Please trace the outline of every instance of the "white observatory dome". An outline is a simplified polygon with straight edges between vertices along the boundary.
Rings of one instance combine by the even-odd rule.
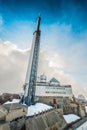
[[[40,77],[40,82],[46,82],[46,77],[43,73]]]

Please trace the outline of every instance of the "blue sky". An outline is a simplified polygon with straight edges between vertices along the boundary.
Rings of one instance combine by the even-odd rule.
[[[35,22],[36,18],[39,12],[42,16],[42,24],[49,24],[47,25],[57,22],[55,23],[60,24],[64,23],[67,24],[71,24],[74,32],[79,32],[86,29],[87,27],[87,17],[86,12],[87,14],[87,1],[85,0],[54,0],[56,1],[50,0],[42,0],[44,1],[38,0],[0,0],[0,14],[3,18],[5,27],[8,27],[12,25],[12,23],[22,21],[31,21]]]
[[[32,39],[32,33],[33,33],[35,29],[35,25],[38,14],[40,13],[42,18],[41,26],[42,32],[45,36],[45,33],[47,29],[45,31],[44,26],[46,29],[47,25],[48,27],[51,25],[64,25],[69,26],[71,27],[72,35],[76,40],[80,38],[78,37],[81,37],[81,33],[86,32],[87,30],[87,1],[85,0],[46,0],[40,1],[42,0],[0,0],[0,18],[2,22],[2,26],[0,30],[0,38],[4,40],[9,40],[16,44],[21,48],[26,48],[27,43],[29,43],[29,39],[28,37],[30,34]],[[58,44],[58,46],[64,47],[64,43],[60,44],[62,45]],[[26,41],[26,45],[25,46],[23,41]],[[70,44],[72,44],[71,42]],[[74,42],[73,43],[74,45]]]
[[[87,85],[87,66],[86,68],[87,60],[87,50],[86,52],[87,44],[87,0],[42,0],[44,1],[38,0],[0,0],[0,39],[5,41],[9,41],[17,45],[19,48],[24,49],[29,47],[30,48],[31,47],[32,39],[32,35],[35,29],[37,17],[40,12],[41,16],[41,29],[42,33],[41,40],[41,48],[49,52],[54,54],[55,53],[59,55],[63,61],[63,67],[64,65],[63,71],[71,75],[77,80],[81,83]]]

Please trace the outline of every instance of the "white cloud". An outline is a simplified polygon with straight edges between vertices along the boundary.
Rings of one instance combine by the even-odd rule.
[[[7,42],[0,41],[0,92],[11,92],[16,93],[22,91],[22,87],[24,83],[28,62],[29,55],[30,51],[28,50],[22,50],[17,48],[17,46],[16,46],[10,42],[9,41]],[[53,77],[56,77],[61,83],[62,84],[71,84],[75,95],[80,94],[80,92],[86,96],[87,95],[86,92],[87,88],[83,86],[84,89],[83,90],[81,84],[74,79],[70,74],[66,73],[65,74],[64,67],[64,59],[62,59],[60,54],[56,53],[49,53],[43,50],[41,50],[40,53],[39,64],[38,68],[38,73],[39,75],[43,73],[47,75],[48,79],[48,80]]]
[[[41,45],[43,49],[44,47],[47,51],[48,52],[59,54],[58,56],[61,58],[56,58],[55,63],[54,61],[55,57],[51,58],[52,56],[51,54],[50,59],[50,64],[51,68],[52,66],[57,67],[59,66],[62,70],[70,75],[73,75],[71,76],[75,78],[74,79],[78,80],[80,84],[82,84],[87,83],[87,49],[86,51],[87,45],[87,30],[85,31],[78,32],[74,32],[71,25],[59,24],[55,23],[55,24],[47,26],[47,25],[42,27],[42,36]],[[81,85],[82,90],[83,89],[83,85]],[[87,94],[87,91],[86,92]]]
[[[42,25],[41,28],[41,48],[45,49],[48,52],[59,54],[60,55],[57,55],[62,57],[58,58],[59,62],[55,63],[54,62],[55,56],[54,59],[51,59],[49,64],[51,65],[49,66],[57,66],[61,67],[71,73],[73,72],[74,75],[74,73],[79,74],[80,72],[80,77],[84,71],[85,78],[79,78],[82,79],[86,79],[87,77],[87,50],[86,52],[87,44],[87,31],[83,32],[79,32],[78,34],[73,32],[72,27],[71,25],[62,24],[58,24],[56,23],[52,25]],[[9,28],[9,29],[3,31],[4,35],[3,33],[3,36],[7,35],[6,36],[9,41],[11,41],[16,44],[19,48],[25,48],[29,47],[30,48],[32,41],[32,35],[34,31],[35,27],[34,29],[31,28],[36,26],[34,25],[36,24],[31,22],[25,21],[20,21],[18,22],[14,22]],[[63,59],[62,61],[60,60]]]
[[[27,55],[28,51],[27,50],[23,50],[23,51],[19,49],[13,44],[9,42],[0,42],[0,70],[1,68],[0,75],[0,91],[3,92],[18,92],[22,90],[22,86],[24,81],[26,68]]]

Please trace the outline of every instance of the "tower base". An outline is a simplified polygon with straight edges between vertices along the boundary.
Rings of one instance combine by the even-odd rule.
[[[35,101],[33,97],[32,96],[31,101],[29,96],[23,97],[25,96],[23,96],[20,102],[22,104],[26,104],[27,106],[34,105],[35,105],[36,102]]]

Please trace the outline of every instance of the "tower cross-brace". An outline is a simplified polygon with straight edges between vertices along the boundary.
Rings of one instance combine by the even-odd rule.
[[[40,40],[40,33],[41,35],[40,27],[40,23],[41,19],[39,15],[37,22],[36,30],[33,35],[34,35],[33,37],[32,46],[30,54],[30,57],[28,65],[26,77],[24,87],[25,88],[24,91],[24,96],[22,102],[28,105],[34,104],[35,102],[35,96],[36,82],[37,76],[38,62],[39,54]]]

